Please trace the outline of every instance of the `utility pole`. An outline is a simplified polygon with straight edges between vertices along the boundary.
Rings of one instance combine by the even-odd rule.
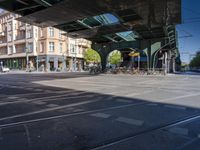
[[[138,72],[140,69],[140,53],[138,56]]]

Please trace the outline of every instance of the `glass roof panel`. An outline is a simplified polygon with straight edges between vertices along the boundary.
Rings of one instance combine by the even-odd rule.
[[[135,38],[138,36],[132,31],[126,31],[124,32],[120,32],[115,34],[127,41],[135,41]]]
[[[100,22],[102,25],[119,24],[117,23],[119,23],[119,19],[113,15],[109,13],[105,13],[107,14],[103,14],[98,16],[94,16],[93,18]]]

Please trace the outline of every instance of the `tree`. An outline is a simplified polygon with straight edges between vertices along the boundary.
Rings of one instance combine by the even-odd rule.
[[[101,59],[99,54],[94,50],[90,48],[89,48],[85,51],[84,56],[84,58],[86,62],[94,62],[98,63],[101,62]]]
[[[192,59],[190,63],[190,67],[193,67],[200,68],[200,52],[197,52],[196,56]]]
[[[121,55],[120,51],[116,51],[118,50],[114,51],[109,55],[108,60],[110,64],[112,64],[116,65],[120,63],[121,61]]]

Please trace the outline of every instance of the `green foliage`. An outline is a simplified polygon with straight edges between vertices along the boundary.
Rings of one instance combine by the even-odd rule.
[[[88,48],[84,54],[84,58],[86,62],[101,62],[101,59],[99,54],[94,50],[90,48],[89,49]]]
[[[121,61],[121,55],[120,51],[116,51],[118,50],[114,51],[109,55],[108,60],[110,64],[112,64],[116,65],[120,63]]]
[[[199,51],[196,56],[192,59],[190,63],[190,67],[200,67],[200,56]]]

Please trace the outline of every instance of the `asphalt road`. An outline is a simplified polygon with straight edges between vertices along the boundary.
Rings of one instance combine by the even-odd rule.
[[[200,150],[200,76],[197,74],[185,74],[162,76],[142,76],[120,75],[105,75],[91,76],[85,73],[29,74],[21,74],[10,73],[8,74],[0,74],[0,150]]]

